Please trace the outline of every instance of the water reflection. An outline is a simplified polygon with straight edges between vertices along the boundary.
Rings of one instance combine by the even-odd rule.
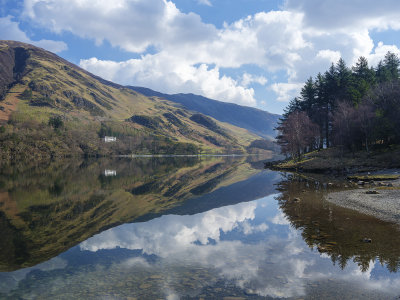
[[[300,297],[315,298],[388,298],[400,293],[400,276],[389,275],[382,266],[371,261],[366,272],[361,272],[357,264],[350,261],[344,270],[333,266],[328,255],[309,250],[299,231],[293,228],[276,203],[273,195],[255,201],[218,208],[191,216],[166,215],[144,223],[126,224],[110,229],[87,240],[59,257],[67,264],[63,267],[45,271],[41,266],[18,279],[18,289],[14,289],[9,295],[16,297],[31,297],[32,293],[46,297],[109,297],[124,299],[129,296],[141,298],[221,298],[225,296],[253,298],[269,297],[290,298]],[[0,278],[10,281],[10,277]]]
[[[345,183],[339,182],[328,185],[302,177],[252,169],[244,160],[214,160],[208,161],[189,161],[175,168],[173,164],[145,163],[154,169],[148,173],[134,165],[112,163],[117,171],[117,176],[104,176],[105,162],[88,163],[76,171],[78,180],[95,172],[92,187],[83,190],[90,191],[94,186],[108,196],[93,207],[85,208],[86,201],[78,200],[81,209],[76,214],[81,222],[74,225],[84,232],[91,222],[96,223],[98,234],[84,239],[80,244],[57,256],[59,249],[49,244],[46,249],[57,257],[32,267],[11,272],[0,273],[0,298],[63,298],[163,299],[221,299],[225,297],[236,297],[248,299],[282,298],[339,299],[391,299],[400,295],[400,277],[397,271],[400,254],[398,241],[400,236],[398,228],[370,217],[337,207],[321,199],[328,189],[342,189]],[[50,186],[45,187],[47,195],[65,200],[52,201],[35,210],[28,206],[30,212],[44,212],[42,217],[65,216],[64,206],[71,213],[66,195],[83,195],[75,186],[55,176]],[[33,241],[47,241],[45,225],[33,227],[31,236],[41,238],[27,240],[27,231],[9,229],[18,224],[15,220],[3,217],[2,229],[10,230],[9,239],[22,241],[28,245]],[[44,247],[18,247],[19,243],[9,242],[15,247],[3,256],[12,255],[22,264],[38,253],[44,253]],[[51,238],[69,242],[61,235],[71,229],[61,230],[59,226],[56,231],[46,231]],[[70,225],[69,219],[58,218],[53,222],[61,222],[64,227]],[[18,249],[27,249],[24,255],[9,254]],[[99,218],[83,218],[88,211],[92,217],[97,209]],[[110,227],[130,218],[133,223]],[[372,243],[361,242],[366,235],[372,239]],[[129,202],[120,201],[121,195],[128,195]],[[75,243],[86,235],[80,234],[75,237]],[[15,201],[15,209],[21,209],[19,202]],[[110,202],[103,210],[98,208]],[[94,235],[95,229],[86,234]],[[115,192],[117,196],[108,201]],[[3,214],[9,217],[8,209]]]
[[[331,187],[323,184],[318,181],[290,174],[287,179],[280,182],[277,188],[281,193],[277,198],[279,202],[279,206],[295,228],[301,230],[303,238],[310,247],[328,255],[334,264],[338,264],[343,269],[351,261],[357,263],[363,272],[367,272],[371,262],[375,258],[392,272],[398,272],[400,265],[400,235],[398,226],[361,214],[335,206],[325,201],[321,200],[326,192],[348,184],[345,182],[337,183]],[[364,243],[364,238],[372,239],[372,243]],[[292,200],[296,198],[300,198],[300,203]]]
[[[4,166],[0,169],[0,231],[2,235],[0,242],[0,271],[7,271],[34,265],[51,258],[99,232],[122,223],[149,219],[171,209],[178,207],[188,199],[212,192],[224,185],[229,185],[242,180],[258,172],[245,163],[245,158],[214,157],[210,158],[187,157],[173,158],[175,157],[164,158],[128,159],[56,162],[38,166],[26,166],[22,165]],[[113,170],[113,177],[106,174],[104,170]]]

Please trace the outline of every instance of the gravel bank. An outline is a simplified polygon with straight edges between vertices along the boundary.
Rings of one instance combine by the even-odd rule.
[[[387,189],[361,188],[363,189],[350,190],[330,193],[326,196],[326,200],[337,205],[348,208],[353,209],[366,214],[371,215],[383,220],[396,223],[400,225],[400,189],[395,189],[391,190]],[[379,194],[368,194],[372,191],[375,191]]]

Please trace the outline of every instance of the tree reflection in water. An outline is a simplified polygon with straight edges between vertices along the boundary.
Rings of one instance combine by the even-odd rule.
[[[294,174],[286,174],[284,180],[277,184],[277,190],[281,192],[277,199],[280,207],[294,228],[302,231],[302,237],[309,247],[313,248],[322,253],[329,255],[333,263],[339,265],[343,270],[350,259],[358,264],[362,272],[367,271],[371,261],[377,260],[391,272],[398,272],[400,264],[400,232],[397,226],[354,211],[339,207],[323,199],[329,191],[345,189],[346,182],[339,182],[329,185],[322,183],[321,181]],[[364,238],[371,239],[372,243],[365,243]]]

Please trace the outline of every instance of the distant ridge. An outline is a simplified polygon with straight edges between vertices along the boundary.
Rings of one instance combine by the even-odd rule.
[[[166,94],[155,91],[148,88],[132,86],[127,87],[149,97],[153,96],[163,98],[182,105],[187,109],[213,117],[219,121],[229,123],[239,127],[244,128],[262,137],[272,139],[275,137],[274,129],[280,116],[276,114],[272,114],[268,112],[258,109],[219,101],[193,94]]]

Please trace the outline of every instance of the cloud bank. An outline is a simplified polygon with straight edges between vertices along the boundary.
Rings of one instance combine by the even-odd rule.
[[[192,92],[220,100],[253,106],[257,105],[254,85],[262,86],[275,93],[277,101],[288,101],[309,76],[325,70],[341,56],[350,64],[363,54],[375,65],[384,56],[386,49],[398,53],[398,46],[374,42],[371,37],[371,31],[400,30],[400,4],[395,1],[338,1],[332,2],[312,0],[287,0],[281,10],[257,13],[218,28],[212,24],[205,24],[196,13],[182,13],[171,0],[121,0],[111,1],[99,0],[95,2],[87,0],[25,0],[23,15],[37,25],[58,33],[69,32],[82,38],[92,39],[100,46],[105,40],[125,51],[140,54],[139,58],[123,61],[107,61],[95,57],[81,60],[81,66],[94,73],[122,84],[141,85],[167,93]],[[280,72],[284,74],[275,80],[258,78],[248,72],[236,77],[225,70],[255,65],[268,73]],[[211,1],[203,0],[202,4],[211,5]]]

